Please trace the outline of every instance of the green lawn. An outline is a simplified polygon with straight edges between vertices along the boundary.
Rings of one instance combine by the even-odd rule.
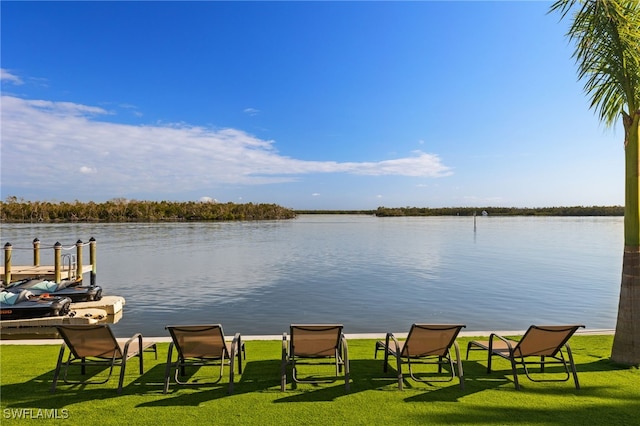
[[[317,386],[301,384],[294,390],[280,391],[280,341],[246,341],[247,357],[244,373],[236,379],[235,394],[227,395],[225,380],[218,385],[183,387],[172,384],[169,394],[162,394],[162,382],[168,344],[159,344],[159,357],[156,361],[151,354],[145,354],[146,373],[139,377],[135,358],[128,366],[122,396],[116,393],[118,368],[108,384],[80,386],[61,385],[53,396],[49,391],[59,346],[0,346],[0,364],[2,424],[34,424],[57,423],[90,425],[131,424],[239,424],[281,425],[382,424],[519,424],[542,425],[572,424],[595,425],[638,425],[640,421],[640,371],[636,368],[621,368],[608,361],[613,336],[574,336],[571,341],[582,389],[576,391],[572,381],[556,383],[534,383],[522,377],[522,391],[515,391],[508,362],[500,359],[494,361],[494,373],[488,376],[483,352],[472,352],[469,361],[464,361],[465,391],[460,390],[457,381],[432,385],[406,380],[404,392],[398,390],[393,367],[387,374],[382,372],[383,361],[373,359],[374,340],[349,340],[352,380],[350,392],[345,393],[342,381]],[[469,338],[459,338],[460,348],[464,349]],[[39,418],[54,415],[60,418],[51,420]],[[205,373],[203,368],[194,374]],[[20,414],[28,419],[17,419]]]

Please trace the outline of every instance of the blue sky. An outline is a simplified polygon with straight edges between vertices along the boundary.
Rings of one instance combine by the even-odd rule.
[[[398,207],[623,205],[624,201],[624,155],[622,127],[607,129],[599,122],[578,82],[571,46],[565,37],[568,23],[546,13],[551,2],[1,2],[2,129],[1,162],[2,195],[42,201],[104,201],[115,198],[182,201],[214,199],[223,202],[275,203],[296,209],[374,209],[379,206]]]

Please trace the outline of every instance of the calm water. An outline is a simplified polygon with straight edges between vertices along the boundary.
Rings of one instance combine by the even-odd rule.
[[[31,241],[37,237],[44,248],[58,242],[69,248],[79,239],[97,238],[97,281],[107,294],[125,296],[126,302],[123,319],[113,326],[117,335],[126,336],[139,331],[148,336],[165,336],[164,325],[176,323],[222,323],[227,334],[281,334],[293,322],[342,322],[347,333],[406,331],[412,322],[462,322],[470,330],[523,329],[534,323],[584,323],[589,328],[614,328],[620,283],[623,245],[623,218],[582,218],[478,217],[475,233],[473,218],[446,217],[428,218],[378,218],[370,216],[303,215],[294,220],[238,223],[102,224],[2,224],[2,240],[14,246],[13,264],[31,264]],[[42,264],[53,264],[53,250],[42,250]],[[88,263],[88,248],[83,258]]]

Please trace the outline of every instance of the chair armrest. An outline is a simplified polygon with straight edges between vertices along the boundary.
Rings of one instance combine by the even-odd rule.
[[[494,333],[493,332],[490,336],[489,341],[489,347],[488,349],[491,354],[493,351],[493,341],[494,337],[502,341],[506,344],[510,354],[513,354],[513,348],[511,344],[511,341],[507,339],[506,338]]]
[[[130,338],[126,341],[123,350],[122,357],[125,359],[129,358],[128,357],[128,350],[129,346],[133,341],[137,339],[138,340],[139,350],[141,353],[143,350],[143,342],[141,333],[136,333]]]
[[[390,332],[386,334],[385,343],[386,349],[384,349],[388,351],[390,349],[389,344],[391,339],[394,343],[395,349],[394,348],[394,353],[399,354],[400,348],[399,349],[399,344],[393,333]]]
[[[234,347],[234,346],[239,349],[241,345],[241,334],[239,333],[235,333],[231,343],[231,346]]]
[[[241,334],[236,332],[231,342],[231,353],[230,355],[232,359],[235,355],[241,351]]]
[[[340,343],[343,356],[343,360],[348,363],[348,349],[347,340],[344,334],[342,332],[340,338]]]

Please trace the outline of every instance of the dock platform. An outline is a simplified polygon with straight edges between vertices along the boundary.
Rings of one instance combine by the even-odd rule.
[[[11,277],[12,282],[35,277],[50,279],[55,279],[55,266],[32,266],[11,266]],[[61,279],[66,280],[71,280],[77,278],[77,271],[74,269],[70,270],[67,268],[60,270]],[[82,265],[82,274],[92,272],[92,265]],[[0,275],[4,280],[5,272],[5,267],[0,265]]]

